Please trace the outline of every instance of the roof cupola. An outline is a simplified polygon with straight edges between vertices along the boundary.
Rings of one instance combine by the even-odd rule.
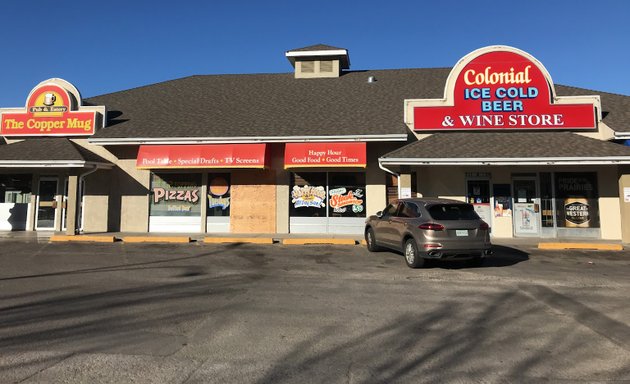
[[[318,44],[316,45],[290,50],[285,53],[285,55],[295,69],[295,78],[332,78],[341,76],[342,70],[350,68],[349,54],[347,49]]]

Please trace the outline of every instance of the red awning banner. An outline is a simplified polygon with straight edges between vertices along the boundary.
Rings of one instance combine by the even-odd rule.
[[[287,143],[285,146],[285,168],[306,167],[366,167],[366,142],[343,143]]]
[[[266,144],[212,144],[210,145],[140,145],[136,165],[140,169],[198,168],[265,168]]]

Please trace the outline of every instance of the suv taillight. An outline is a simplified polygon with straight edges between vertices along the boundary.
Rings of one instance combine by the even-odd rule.
[[[419,229],[428,230],[441,231],[445,229],[446,228],[442,225],[437,223],[424,223],[418,226]]]
[[[489,225],[485,222],[482,222],[479,227],[479,229],[483,230],[487,230],[489,229]]]

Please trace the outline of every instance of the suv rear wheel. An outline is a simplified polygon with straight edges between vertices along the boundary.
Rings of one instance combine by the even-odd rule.
[[[425,263],[425,259],[419,254],[417,246],[415,241],[412,237],[405,242],[404,251],[405,260],[407,264],[410,268],[419,268],[423,267]]]

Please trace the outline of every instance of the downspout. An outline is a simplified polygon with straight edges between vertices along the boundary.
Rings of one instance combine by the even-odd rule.
[[[378,162],[379,168],[388,173],[393,175],[397,177],[397,195],[399,199],[400,197],[400,191],[401,193],[400,187],[401,189],[400,182],[400,174],[398,174],[394,172],[389,169],[385,168],[381,163],[380,159],[379,157]]]
[[[77,234],[81,229],[82,223],[83,209],[83,181],[85,177],[95,172],[99,169],[98,165],[93,165],[93,168],[79,175],[78,182],[77,194],[77,198],[81,198],[79,202],[78,200],[78,204],[81,209],[76,211],[77,217],[75,221],[78,224],[76,230]]]

